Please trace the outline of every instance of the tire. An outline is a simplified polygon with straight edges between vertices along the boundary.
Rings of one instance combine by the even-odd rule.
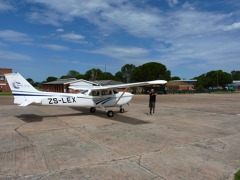
[[[91,107],[90,110],[91,113],[95,113],[96,112],[96,108],[95,107]]]
[[[113,117],[114,115],[113,111],[109,110],[107,113],[108,118],[109,117]]]

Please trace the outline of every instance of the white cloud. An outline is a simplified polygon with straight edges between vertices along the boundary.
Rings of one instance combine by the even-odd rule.
[[[172,7],[178,4],[179,3],[178,0],[167,0],[170,7]]]
[[[42,44],[39,46],[46,48],[56,51],[65,51],[69,50],[69,48],[65,46],[58,45],[54,44]]]
[[[43,4],[48,8],[44,9],[36,9],[28,16],[31,20],[36,22],[46,24],[50,24],[55,26],[59,26],[63,22],[71,22],[73,19],[82,18],[104,30],[111,30],[117,27],[122,29],[133,35],[138,36],[144,36],[148,35],[152,37],[159,32],[159,27],[161,19],[159,15],[159,11],[154,8],[138,8],[129,2],[125,0],[120,1],[100,0],[84,1],[72,0],[67,3],[63,0],[33,0],[28,0],[34,3],[38,3]]]
[[[56,29],[57,32],[64,32],[64,29],[60,28]]]
[[[148,50],[141,48],[136,47],[132,47],[128,46],[129,47],[113,46],[106,46],[89,52],[94,53],[105,55],[109,57],[112,57],[117,59],[126,60],[142,59],[142,58],[146,57],[149,52]]]
[[[144,7],[136,3],[138,1],[116,0],[93,0],[89,1],[71,0],[66,1],[64,0],[27,0],[34,5],[39,4],[44,6],[34,6],[29,14],[29,18],[36,23],[49,24],[58,27],[64,27],[64,23],[67,22],[72,25],[79,25],[78,30],[83,22],[78,23],[79,19],[89,22],[92,26],[95,34],[98,30],[102,34],[110,34],[106,38],[113,39],[112,44],[124,41],[115,36],[111,36],[113,32],[128,33],[127,37],[133,38],[139,44],[143,37],[144,42],[148,42],[147,47],[155,47],[162,43],[165,44],[156,51],[152,50],[150,52],[159,53],[159,56],[150,53],[147,49],[130,46],[116,46],[106,45],[99,49],[87,52],[101,54],[116,59],[129,61],[154,58],[164,62],[171,67],[185,71],[194,71],[202,69],[206,70],[213,67],[227,67],[230,61],[236,64],[239,56],[240,39],[236,35],[236,31],[232,32],[231,30],[240,30],[240,21],[226,26],[234,19],[238,19],[239,11],[226,13],[220,11],[214,6],[214,11],[209,11],[213,6],[223,3],[222,1],[211,4],[198,1],[193,1],[165,0],[172,8],[163,10],[162,7],[152,7],[149,3]],[[86,38],[82,35],[74,33],[60,33],[57,37],[74,42],[82,42]],[[44,47],[56,50],[68,50],[68,47],[49,44]],[[0,38],[13,41],[16,38],[9,36],[1,36],[2,32],[0,30]],[[56,32],[63,32],[60,28]],[[26,39],[30,37],[25,34]],[[21,33],[17,39],[21,38]],[[124,43],[128,44],[127,39]],[[226,2],[226,6],[230,2]],[[95,27],[99,28],[96,31]]]
[[[157,8],[148,6],[144,7],[140,7],[135,4],[124,0],[120,1],[100,0],[85,1],[73,0],[67,2],[66,4],[64,0],[28,0],[34,3],[44,4],[47,8],[35,10],[32,14],[31,19],[44,24],[51,24],[58,27],[63,22],[70,22],[79,18],[85,19],[89,22],[99,27],[100,29],[109,31],[121,29],[133,36],[146,38],[160,38],[173,35],[176,36],[189,35],[206,32],[217,28],[218,23],[226,18],[224,15],[205,12],[196,11],[193,6],[187,1],[181,6],[186,9],[180,9],[176,11],[164,12]],[[179,4],[179,0],[168,0],[169,4],[175,5]],[[190,9],[191,11],[185,10]]]
[[[188,38],[184,39],[178,39],[174,40],[174,44],[172,46],[165,48],[159,48],[159,56],[156,58],[169,68],[182,73],[185,77],[190,78],[194,78],[193,73],[196,76],[209,71],[221,69],[228,72],[236,68],[239,60],[239,50],[238,50],[240,38],[236,37],[225,37],[220,34],[215,36],[210,36],[212,35],[192,39]]]
[[[240,22],[236,22],[228,26],[223,27],[223,30],[228,31],[240,29]]]
[[[65,34],[61,35],[62,38],[68,40],[72,40],[76,41],[83,40],[85,37],[81,35],[73,33],[68,33],[70,34]]]
[[[32,40],[27,34],[11,30],[0,30],[0,38],[6,41],[16,42],[27,43],[31,42]]]
[[[8,1],[0,1],[0,11],[7,11],[14,10],[15,9],[13,5]]]
[[[28,19],[32,22],[44,24],[49,24],[55,26],[60,26],[59,18],[60,19],[61,19],[60,15],[53,11],[47,10],[37,10],[39,11],[34,11],[27,14]]]
[[[32,61],[32,58],[30,56],[22,54],[9,51],[4,51],[0,50],[0,54],[1,60],[5,62],[6,61],[10,61],[8,60],[12,61],[16,61],[17,64],[19,61]]]
[[[195,10],[195,9],[194,5],[190,3],[187,1],[181,6],[185,9],[194,10]]]

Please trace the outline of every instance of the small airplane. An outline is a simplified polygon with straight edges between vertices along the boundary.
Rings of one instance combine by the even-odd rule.
[[[96,108],[101,108],[106,112],[108,117],[113,117],[115,113],[111,110],[107,110],[107,107],[120,107],[120,113],[124,112],[123,104],[124,105],[128,104],[131,100],[134,94],[126,92],[128,88],[132,87],[152,85],[157,84],[157,85],[161,84],[165,84],[168,82],[164,80],[159,80],[142,82],[121,84],[115,85],[100,86],[95,86],[91,85],[86,89],[77,94],[67,93],[61,93],[40,91],[34,88],[21,74],[17,73],[10,73],[5,75],[11,90],[14,97],[14,103],[20,106],[27,106],[33,103],[38,103],[42,105],[55,106],[67,106],[88,107],[90,108],[90,112],[93,113],[96,111]],[[76,90],[83,89],[83,87],[74,87],[73,85],[72,89]],[[115,88],[124,88],[125,90],[124,92],[120,92]]]

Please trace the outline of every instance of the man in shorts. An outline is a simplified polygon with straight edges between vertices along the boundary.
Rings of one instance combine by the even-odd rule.
[[[151,89],[149,95],[149,102],[150,114],[151,116],[153,112],[154,114],[155,110],[156,97],[157,93],[153,91],[155,90],[154,89]]]

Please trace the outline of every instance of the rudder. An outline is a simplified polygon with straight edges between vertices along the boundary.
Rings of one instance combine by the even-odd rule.
[[[23,102],[28,101],[29,97],[33,94],[31,93],[40,92],[34,88],[21,74],[17,73],[8,73],[10,74],[5,74],[5,76],[7,80],[11,90],[14,97],[14,103],[18,104],[22,104]]]

